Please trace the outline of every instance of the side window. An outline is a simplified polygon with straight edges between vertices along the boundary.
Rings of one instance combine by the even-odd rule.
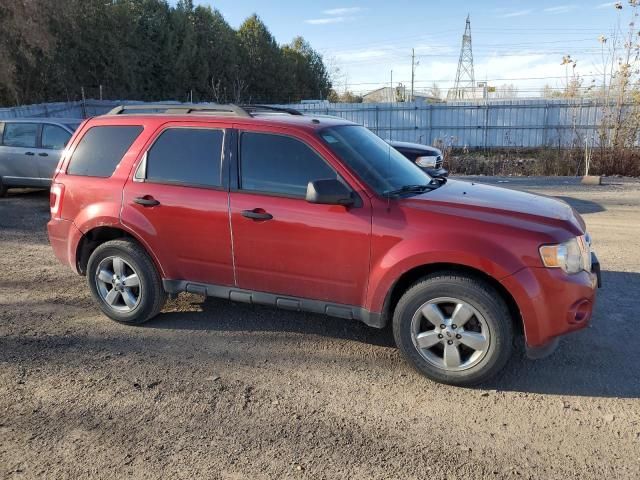
[[[47,124],[43,124],[42,135],[42,148],[47,149],[60,150],[64,148],[71,137],[70,133],[59,126]]]
[[[180,128],[168,128],[161,134],[147,153],[146,172],[146,180],[150,182],[210,186],[221,186],[221,162],[224,134],[222,130],[198,128]]]
[[[89,129],[84,135],[75,149],[67,170],[67,174],[74,175],[98,177],[110,177],[126,152],[134,141],[143,130],[143,126],[97,126]]]
[[[38,129],[38,124],[34,123],[5,123],[3,145],[8,146],[30,148],[34,148],[36,145],[36,140]]]
[[[281,135],[245,132],[241,134],[240,157],[240,187],[245,190],[305,197],[308,183],[315,180],[337,178],[336,172],[315,152],[304,143],[294,138]]]

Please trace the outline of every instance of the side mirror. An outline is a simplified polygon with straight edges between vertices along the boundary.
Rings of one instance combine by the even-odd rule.
[[[310,203],[335,205],[352,206],[355,201],[349,188],[337,179],[325,179],[321,180],[311,181],[307,185],[306,200]]]

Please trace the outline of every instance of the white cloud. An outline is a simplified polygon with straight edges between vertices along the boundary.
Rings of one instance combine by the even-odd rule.
[[[620,3],[618,2],[609,2],[605,3],[601,3],[594,8],[598,9],[602,9],[612,7],[617,3]]]
[[[524,16],[529,15],[534,12],[533,11],[532,9],[528,9],[524,10],[521,10],[508,13],[501,15],[502,18],[510,18]]]
[[[543,11],[547,13],[556,14],[560,14],[569,12],[576,9],[578,7],[574,4],[570,4],[572,5],[561,5],[553,7],[545,8]]]
[[[383,48],[384,49],[366,49],[362,50],[342,51],[338,51],[333,54],[337,60],[344,62],[361,61],[369,60],[374,59],[380,59],[391,56],[392,52],[387,49]]]
[[[313,25],[319,25],[330,24],[341,23],[347,20],[347,17],[327,17],[329,18],[325,18],[309,19],[305,20],[305,23]]]
[[[364,10],[362,7],[342,7],[340,8],[336,8],[325,10],[323,12],[324,14],[329,15],[337,15],[341,16],[360,12]]]

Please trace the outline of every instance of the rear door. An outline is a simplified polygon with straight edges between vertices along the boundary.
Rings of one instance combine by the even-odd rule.
[[[138,233],[158,258],[167,279],[234,286],[234,277],[228,209],[228,192],[224,158],[226,131],[222,124],[190,122],[166,123],[156,132],[140,157],[132,175],[125,185],[121,218],[124,225]]]
[[[53,178],[53,175],[63,150],[70,139],[72,134],[62,126],[46,123],[41,124],[40,146],[36,150],[36,154],[39,177],[48,181]]]
[[[369,268],[371,225],[371,207],[369,199],[360,194],[361,202],[356,206],[312,204],[305,200],[308,181],[337,178],[354,189],[336,170],[309,140],[303,141],[295,132],[279,131],[261,131],[259,126],[243,127],[239,134],[239,158],[237,188],[232,191],[230,204],[234,251],[238,286],[250,290],[267,292],[354,306],[362,305],[366,292]],[[252,213],[263,214],[265,219],[256,218]]]
[[[36,157],[36,151],[38,131],[39,126],[38,123],[14,122],[5,122],[4,128],[1,159],[3,183],[8,185],[27,186],[39,186],[39,175]]]

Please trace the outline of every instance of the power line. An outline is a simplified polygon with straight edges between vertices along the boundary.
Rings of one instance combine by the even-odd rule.
[[[543,77],[522,77],[500,78],[487,78],[486,81],[491,82],[518,81],[550,80],[562,80],[566,79],[566,76],[545,76]],[[453,83],[453,80],[449,79],[425,79],[421,80],[415,80],[415,83]],[[349,83],[353,86],[366,85],[377,85],[386,83],[384,80],[379,82],[361,82]],[[604,74],[583,74],[579,77],[602,77]],[[405,80],[398,80],[398,82],[407,83],[411,80],[403,79]],[[607,77],[611,77],[611,74],[606,74]]]

